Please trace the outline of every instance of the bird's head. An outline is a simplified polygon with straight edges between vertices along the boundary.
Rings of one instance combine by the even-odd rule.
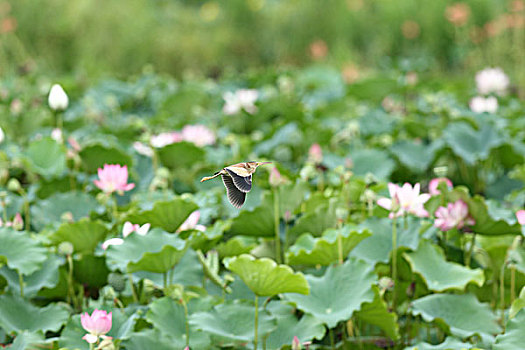
[[[273,162],[263,162],[249,161],[251,162],[247,162],[246,165],[249,170],[251,170],[255,171],[256,168],[260,166],[265,164],[269,164]]]

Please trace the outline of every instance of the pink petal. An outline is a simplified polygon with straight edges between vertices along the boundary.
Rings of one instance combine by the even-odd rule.
[[[113,239],[106,240],[102,245],[102,249],[106,250],[109,246],[114,245],[120,245],[124,243],[124,240],[120,238],[111,238]]]
[[[392,200],[384,197],[377,199],[377,204],[382,207],[388,210],[391,210],[392,206]]]
[[[134,230],[133,224],[131,222],[127,221],[123,224],[122,234],[124,238],[130,235]]]
[[[98,341],[98,337],[94,335],[90,334],[87,334],[82,337],[82,339],[83,339],[89,343],[92,344],[97,342]]]
[[[516,216],[519,224],[521,225],[525,225],[525,210],[520,210],[516,212]]]
[[[138,234],[143,236],[147,234],[149,230],[151,225],[150,223],[147,223],[143,225],[134,231]]]

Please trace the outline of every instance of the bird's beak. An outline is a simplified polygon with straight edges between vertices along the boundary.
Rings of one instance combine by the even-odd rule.
[[[270,161],[266,161],[268,162],[257,162],[257,167],[265,164],[269,164],[273,163]]]

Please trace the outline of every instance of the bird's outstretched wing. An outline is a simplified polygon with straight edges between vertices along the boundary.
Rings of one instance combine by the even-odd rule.
[[[246,193],[241,191],[234,185],[234,181],[232,177],[226,174],[222,174],[221,176],[224,184],[227,190],[227,196],[230,202],[233,206],[237,208],[241,208],[245,201]]]
[[[225,169],[231,177],[234,184],[236,188],[242,192],[246,193],[250,191],[252,186],[252,175],[249,175],[245,177],[236,174],[232,171],[227,168],[225,168]]]

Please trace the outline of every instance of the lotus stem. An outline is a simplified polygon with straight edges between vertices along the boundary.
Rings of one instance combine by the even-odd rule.
[[[476,234],[474,232],[473,234],[471,244],[467,253],[467,255],[465,259],[465,265],[466,267],[470,267],[471,258],[472,256],[475,243]]]
[[[280,218],[279,211],[279,193],[278,189],[274,189],[274,220],[275,242],[275,252],[277,264],[282,262],[281,257],[280,231],[279,224]]]
[[[257,350],[258,338],[258,297],[259,296],[255,295],[255,310],[254,325],[255,323],[254,330],[254,349]]]
[[[505,264],[503,264],[500,274],[500,298],[501,318],[501,322],[503,327],[503,331],[505,331],[505,293],[504,288],[505,290],[504,282]]]
[[[168,285],[168,283],[167,272],[164,272],[163,275],[163,284],[165,291]]]
[[[77,305],[76,298],[74,290],[73,281],[73,262],[71,254],[67,254],[66,258],[68,265],[68,302],[72,304],[75,308]]]
[[[339,232],[337,235],[338,253],[339,260],[339,264],[342,265],[344,261],[343,253],[342,240],[342,234]]]
[[[185,301],[181,297],[181,302],[183,306],[184,309],[185,321],[186,347],[189,348],[190,335],[189,328],[188,313],[188,309]]]
[[[23,299],[24,297],[24,283],[23,276],[21,272],[18,272],[19,280],[20,290],[20,294]]]
[[[395,310],[396,304],[396,298],[397,276],[397,227],[396,218],[395,215],[392,221],[392,277],[393,283],[392,302],[392,306],[393,310]]]
[[[133,298],[133,300],[135,303],[139,303],[139,300],[135,290],[132,273],[128,272],[128,278],[132,294]]]
[[[331,346],[332,350],[335,350],[335,344],[334,333],[332,328],[329,329],[329,334]]]
[[[511,305],[514,301],[515,299],[515,288],[516,268],[514,264],[513,263],[510,267],[511,272],[510,289],[510,301]]]

